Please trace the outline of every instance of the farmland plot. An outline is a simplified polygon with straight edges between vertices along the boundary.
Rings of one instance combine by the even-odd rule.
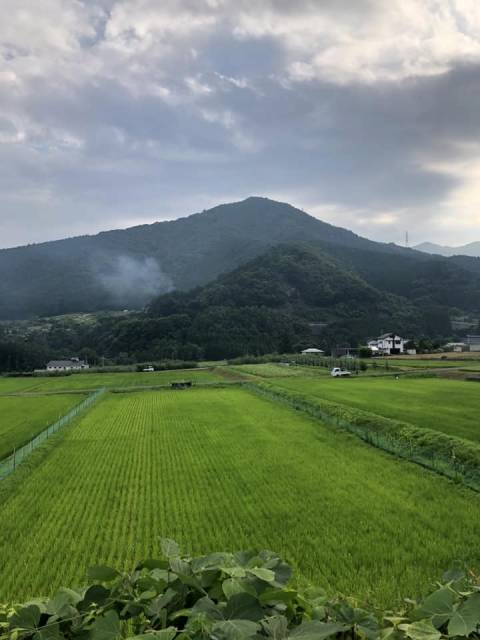
[[[91,390],[103,387],[110,388],[122,388],[148,386],[167,385],[172,382],[188,380],[195,382],[211,382],[220,381],[220,377],[210,370],[178,370],[176,371],[146,372],[91,373],[74,374],[67,376],[19,378],[0,378],[0,393],[50,391],[67,390]]]
[[[329,373],[326,369],[319,367],[313,367],[290,365],[289,366],[276,363],[260,363],[262,364],[239,365],[230,367],[230,370],[266,378],[285,377],[298,377],[307,376],[315,377],[324,376]]]
[[[85,396],[81,394],[71,395],[65,394],[34,397],[0,397],[0,460],[9,455],[13,450],[28,442],[36,435],[54,422],[83,400]]]
[[[136,559],[159,555],[161,536],[176,538],[188,553],[255,547],[276,549],[297,567],[303,580],[322,584],[328,591],[361,594],[379,604],[393,603],[426,587],[455,562],[464,561],[471,567],[479,567],[478,526],[480,503],[478,496],[418,467],[397,460],[367,446],[347,434],[331,430],[291,410],[237,388],[133,393],[108,396],[79,422],[58,436],[60,442],[42,457],[41,463],[19,471],[0,485],[0,573],[0,601],[50,592],[60,584],[82,582],[88,565],[101,563],[130,568]]]
[[[315,381],[307,378],[299,379],[276,379],[275,384],[293,391],[314,397],[340,403],[388,417],[409,422],[419,427],[428,428],[446,433],[450,435],[480,442],[480,387],[474,383],[465,381],[434,378],[419,379],[387,377],[371,378],[360,379],[327,379]]]

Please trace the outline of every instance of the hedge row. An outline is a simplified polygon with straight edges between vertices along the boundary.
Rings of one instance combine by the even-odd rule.
[[[480,446],[475,443],[426,428],[421,428],[408,423],[384,417],[362,410],[349,407],[322,399],[310,397],[277,387],[270,382],[261,382],[253,384],[244,383],[250,390],[272,398],[320,419],[326,423],[350,431],[372,445],[426,467],[463,483],[480,492]]]

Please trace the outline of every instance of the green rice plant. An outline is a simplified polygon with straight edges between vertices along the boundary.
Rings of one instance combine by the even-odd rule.
[[[168,385],[172,382],[186,380],[200,383],[207,382],[215,382],[222,379],[214,370],[207,369],[203,370],[181,370],[146,372],[80,373],[63,376],[19,378],[0,377],[0,394],[20,392],[39,392],[79,390],[87,391],[99,388],[120,388]]]
[[[438,378],[391,377],[339,379],[325,378],[316,380],[309,378],[287,379],[275,379],[275,385],[310,398],[318,400],[326,400],[411,424],[423,428],[427,428],[450,435],[480,443],[480,396],[477,386],[467,381]]]
[[[86,396],[80,395],[67,395],[62,394],[34,397],[0,397],[0,461],[10,455],[14,449],[18,449],[32,439],[41,431],[57,420],[82,400]]]
[[[480,446],[476,443],[450,436],[428,429],[422,429],[413,425],[335,403],[294,393],[267,383],[262,383],[248,386],[251,390],[257,393],[264,394],[315,417],[356,434],[363,440],[379,448],[411,461],[422,465],[465,484],[480,492]]]
[[[365,444],[352,435],[334,430],[289,408],[236,387],[108,395],[86,415],[37,452],[16,473],[0,483],[0,530],[1,566],[0,601],[17,601],[41,594],[51,595],[61,583],[84,584],[86,567],[100,563],[130,570],[142,558],[159,556],[161,537],[176,538],[189,553],[212,552],[220,548],[275,548],[295,567],[299,587],[320,582],[330,593],[348,593],[380,606],[398,603],[406,595],[420,595],[445,568],[457,563],[474,569],[480,566],[478,543],[479,496],[417,466],[396,459]]]

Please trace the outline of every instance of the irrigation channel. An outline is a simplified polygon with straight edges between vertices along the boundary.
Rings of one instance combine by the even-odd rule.
[[[14,472],[19,465],[34,451],[52,435],[69,424],[80,414],[89,408],[105,393],[106,389],[102,388],[93,392],[89,396],[54,423],[47,427],[31,440],[20,448],[14,450],[12,454],[0,462],[0,480],[2,480]]]

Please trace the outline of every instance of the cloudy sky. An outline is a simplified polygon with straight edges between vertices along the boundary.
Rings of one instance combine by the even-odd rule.
[[[259,194],[292,203],[325,220],[375,239],[401,242],[407,228],[413,243],[429,239],[454,245],[480,238],[480,0],[157,0],[0,0],[0,246],[4,247],[182,216],[221,203]]]

